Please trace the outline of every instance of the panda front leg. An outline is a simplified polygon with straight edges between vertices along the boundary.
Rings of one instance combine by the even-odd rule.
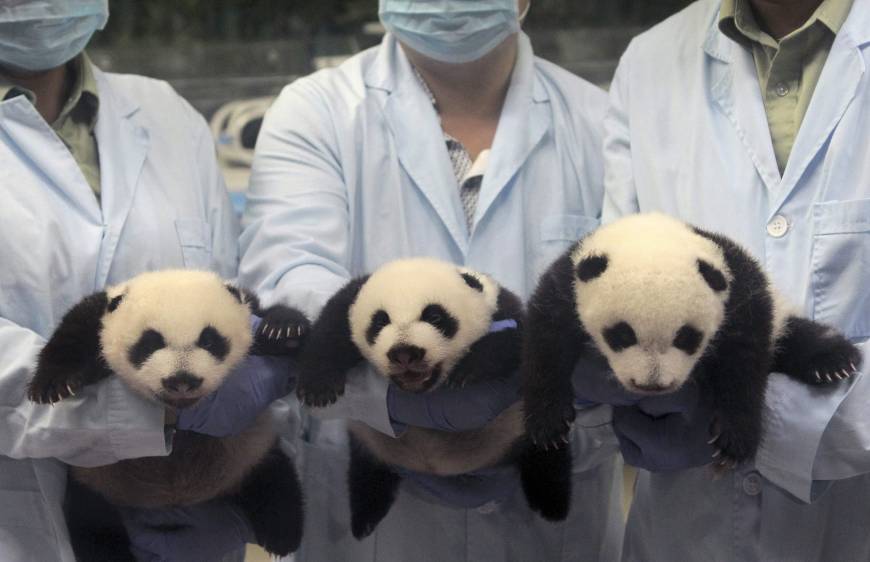
[[[848,378],[855,374],[862,361],[861,352],[840,333],[832,328],[805,318],[790,316],[786,322],[783,333],[776,341],[773,371],[783,373],[806,384],[815,385],[824,385],[834,383]]]
[[[257,543],[273,555],[286,556],[295,551],[300,546],[304,525],[304,500],[298,475],[293,463],[276,445],[248,475],[244,481],[241,490],[235,497],[236,501],[250,521]]]
[[[371,534],[377,525],[388,513],[395,499],[401,477],[388,466],[376,459],[357,439],[350,435],[350,462],[348,474],[348,482],[351,516],[351,528],[354,537],[361,540]]]
[[[523,439],[517,461],[522,485],[529,507],[548,521],[561,521],[567,518],[571,505],[572,485],[571,481],[572,457],[570,448],[564,447],[545,451],[535,447]]]
[[[475,342],[471,347],[469,351],[451,372],[446,382],[447,386],[458,388],[485,380],[507,378],[516,372],[521,360],[522,341],[521,332],[517,329],[512,328],[488,334]]]
[[[251,354],[259,355],[287,355],[292,354],[299,350],[304,339],[311,330],[311,324],[305,314],[296,309],[282,305],[275,305],[264,310],[256,310],[255,314],[263,318],[255,333]]]
[[[717,363],[708,367],[702,378],[702,396],[712,399],[713,417],[712,436],[710,442],[716,450],[712,460],[714,470],[721,472],[753,458],[759,446],[763,429],[762,419],[765,393],[770,362],[769,355],[764,346],[752,341],[728,342],[717,345]]]
[[[103,317],[116,301],[110,302],[105,292],[99,292],[85,298],[66,313],[55,331],[40,353],[34,375],[28,386],[28,397],[31,401],[42,404],[52,404],[76,394],[83,387],[97,382],[113,374],[101,356],[100,333]]]

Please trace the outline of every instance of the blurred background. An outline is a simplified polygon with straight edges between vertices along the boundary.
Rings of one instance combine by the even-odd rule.
[[[243,210],[250,163],[263,114],[282,87],[298,77],[320,69],[338,65],[347,58],[379,43],[384,33],[377,16],[377,0],[110,0],[111,16],[106,29],[96,35],[88,50],[93,62],[106,71],[142,74],[166,80],[210,121],[217,145],[220,163],[237,210]],[[620,56],[633,36],[689,4],[691,0],[531,0],[531,7],[522,29],[531,37],[535,53],[606,89]],[[625,509],[630,501],[635,471],[625,471]],[[247,559],[253,561],[269,560],[264,552],[251,546]]]
[[[217,144],[221,165],[236,208],[242,210],[251,158],[262,115],[281,88],[295,78],[320,69],[336,65],[356,53],[379,43],[384,33],[377,16],[377,0],[110,0],[111,15],[106,29],[96,35],[88,51],[94,62],[104,70],[142,74],[167,80],[210,121]],[[631,37],[689,4],[689,0],[533,0],[523,28],[531,37],[536,54],[557,64],[607,89],[618,59]]]

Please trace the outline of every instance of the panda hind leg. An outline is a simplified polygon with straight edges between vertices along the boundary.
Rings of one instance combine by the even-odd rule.
[[[520,472],[521,482],[529,507],[548,521],[561,521],[567,518],[570,510],[572,489],[571,478],[572,461],[570,447],[544,450],[527,444],[523,446],[517,460]]]
[[[295,551],[300,545],[304,526],[304,500],[299,479],[294,464],[276,445],[256,467],[251,471],[242,484],[242,488],[235,498],[250,522],[259,545],[273,555],[286,556]]]
[[[778,338],[775,344],[773,371],[784,373],[795,379],[810,385],[822,385],[834,383],[848,378],[854,375],[861,363],[861,352],[841,334],[832,328],[805,318],[792,316],[787,319],[783,335]]]
[[[395,499],[401,477],[386,465],[375,458],[355,439],[351,436],[348,480],[351,514],[351,527],[354,537],[360,540],[371,534],[377,525],[388,513]]]

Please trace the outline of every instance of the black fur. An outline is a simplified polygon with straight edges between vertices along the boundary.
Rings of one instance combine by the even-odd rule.
[[[688,324],[684,324],[677,332],[672,344],[674,347],[683,351],[688,355],[694,355],[703,339],[703,333],[694,327]]]
[[[122,295],[109,301],[104,291],[85,298],[67,313],[41,352],[34,376],[28,388],[28,396],[33,402],[52,403],[72,395],[85,385],[95,383],[113,374],[102,355],[100,337],[103,316],[112,313],[125,303]],[[229,500],[237,502],[246,512],[262,546],[274,554],[287,555],[298,547],[302,531],[302,492],[295,469],[289,459],[275,447],[247,476],[238,494]],[[97,494],[70,480],[65,506],[72,544],[79,560],[132,560],[129,550],[129,542],[116,508]],[[140,365],[156,350],[164,345],[162,335],[149,329],[130,350],[130,361]],[[206,327],[198,344],[216,356],[226,356],[227,341],[211,327],[212,335]],[[255,312],[259,312],[256,297],[228,286],[228,290]],[[297,321],[299,326],[308,325],[303,314],[279,306],[278,311]],[[182,372],[173,377],[176,383],[199,384],[201,379]],[[176,437],[172,454],[185,454],[183,432],[179,431]],[[289,339],[299,338],[304,335],[305,329],[301,329]],[[137,462],[133,459],[121,462]]]
[[[358,440],[350,436],[350,462],[348,474],[348,486],[351,514],[351,528],[354,538],[361,539],[371,534],[377,525],[387,514],[395,499],[401,478],[388,466],[376,459]]]
[[[483,292],[484,288],[482,284],[478,278],[473,275],[469,273],[462,273],[461,276],[464,280],[468,286],[480,292]]]
[[[387,312],[383,310],[378,310],[373,315],[369,326],[366,332],[366,339],[369,345],[373,345],[377,337],[383,329],[390,324],[391,320]]]
[[[522,394],[525,406],[527,432],[533,443],[542,448],[560,448],[567,440],[567,436],[575,416],[572,377],[575,364],[583,353],[595,353],[591,338],[577,318],[573,285],[574,275],[571,254],[576,247],[576,243],[550,266],[541,278],[528,306],[526,334],[522,373]]]
[[[318,320],[312,328],[299,362],[299,374],[297,382],[297,395],[307,406],[324,407],[335,402],[344,392],[348,371],[363,360],[361,353],[352,340],[349,316],[350,308],[369,276],[364,276],[351,281],[335,294],[325,305]]]
[[[440,331],[443,336],[448,339],[452,339],[456,334],[458,330],[458,321],[440,305],[436,304],[430,304],[424,308],[421,314],[421,320],[430,324]]]
[[[771,370],[780,371],[809,384],[822,384],[850,376],[860,362],[860,353],[846,339],[832,330],[809,320],[791,317],[785,337],[773,343],[773,299],[767,278],[758,263],[732,240],[695,228],[696,233],[716,243],[721,249],[732,279],[723,322],[691,375],[700,385],[702,394],[712,401],[714,416],[714,445],[718,450],[713,460],[715,469],[723,469],[752,458],[756,453],[763,430],[763,405],[768,375]],[[543,447],[558,446],[565,440],[573,415],[571,377],[574,366],[581,355],[601,356],[576,314],[570,256],[577,249],[577,244],[559,258],[543,276],[529,304],[527,345],[523,373],[528,432],[533,441]],[[698,259],[698,274],[716,292],[726,290],[729,285],[723,273],[708,263]],[[696,349],[702,335],[689,325],[680,328],[673,345],[688,352]]]
[[[347,371],[363,360],[362,354],[352,341],[349,320],[349,311],[367,277],[351,282],[328,302],[313,328],[302,357],[297,393],[307,404],[316,406],[331,403],[343,392]],[[447,377],[446,385],[460,386],[479,381],[508,377],[515,373],[521,362],[522,336],[525,324],[522,302],[518,297],[502,288],[497,299],[497,309],[492,317],[493,321],[513,319],[518,323],[516,329],[510,328],[488,333],[475,342]],[[532,447],[527,439],[521,439],[506,456],[505,462],[518,464],[529,505],[548,519],[564,519],[568,513],[571,489],[571,460],[569,451],[545,453]],[[401,477],[390,467],[377,459],[351,435],[351,455],[348,478],[353,536],[359,539],[369,535],[388,512],[394,500]]]
[[[259,309],[259,301],[252,295],[246,294],[247,301],[252,308],[254,314],[263,318],[255,334],[254,341],[250,353],[254,355],[270,355],[275,356],[297,354],[301,346],[311,329],[311,324],[305,314],[296,309],[281,305],[275,305],[265,310]]]
[[[587,282],[598,277],[606,271],[608,264],[608,257],[605,255],[594,255],[585,258],[579,262],[576,268],[576,274],[578,279],[583,282]]]
[[[229,342],[218,330],[211,326],[205,326],[202,330],[198,339],[196,345],[208,352],[219,361],[223,361],[231,349]]]
[[[622,321],[604,330],[603,335],[606,342],[615,352],[619,352],[637,344],[638,342],[636,335],[633,329],[627,322]]]
[[[165,341],[162,334],[152,329],[146,329],[141,335],[136,344],[131,347],[128,353],[128,361],[139,370],[152,354],[166,346]]]
[[[276,445],[259,464],[255,466],[245,479],[238,494],[231,499],[240,506],[250,522],[258,544],[270,553],[286,557],[300,546],[304,525],[304,499],[299,479],[294,464]]]
[[[57,329],[39,354],[38,366],[28,388],[28,397],[31,401],[44,404],[56,402],[75,394],[84,386],[98,382],[112,374],[102,357],[99,336],[101,321],[109,306],[109,302],[105,292],[99,292],[85,298],[66,313]]]

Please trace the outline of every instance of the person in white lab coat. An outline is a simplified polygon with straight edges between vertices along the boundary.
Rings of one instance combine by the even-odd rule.
[[[383,2],[379,10],[389,32],[381,44],[352,58],[339,67],[302,78],[285,88],[265,118],[256,149],[243,235],[240,278],[268,303],[294,304],[315,317],[328,298],[348,281],[394,259],[420,255],[431,256],[487,272],[512,291],[528,298],[541,272],[576,239],[597,227],[602,195],[601,125],[607,97],[597,88],[534,55],[528,37],[518,30],[518,15],[528,4],[513,1]],[[594,408],[580,414],[571,438],[575,454],[573,508],[567,522],[545,522],[528,508],[515,474],[489,494],[474,486],[460,492],[435,479],[405,478],[393,507],[369,537],[357,542],[350,534],[346,473],[348,455],[343,421],[321,418],[355,418],[393,436],[396,411],[387,407],[394,393],[383,379],[362,374],[350,377],[347,394],[328,412],[315,412],[305,431],[303,479],[307,490],[306,526],[299,561],[618,560],[622,537],[621,472],[613,434],[607,426],[609,408]]]
[[[807,0],[777,3],[752,0],[702,0],[634,39],[620,62],[611,91],[611,108],[607,119],[605,222],[632,212],[661,211],[737,240],[759,259],[784,297],[815,320],[835,326],[864,351],[862,373],[834,389],[813,389],[774,373],[766,397],[766,432],[756,459],[715,481],[706,467],[662,472],[641,471],[626,530],[624,560],[858,561],[870,559],[870,413],[870,357],[870,291],[870,50],[870,3],[865,0]],[[658,433],[655,418],[629,438],[677,448],[705,450],[706,432],[686,432],[686,443]]]
[[[0,561],[73,561],[62,508],[67,476],[66,463],[87,466],[109,464],[125,458],[166,455],[171,447],[172,430],[166,428],[164,408],[127,390],[114,376],[52,407],[28,402],[26,390],[37,355],[65,312],[85,296],[144,271],[166,268],[207,268],[231,279],[236,273],[238,224],[218,170],[212,136],[202,117],[164,82],[138,76],[106,74],[94,67],[82,52],[93,32],[104,25],[108,16],[107,0],[6,0],[0,7],[0,265]],[[197,552],[204,553],[216,540],[212,535]],[[238,539],[228,547],[237,552],[243,541]]]

